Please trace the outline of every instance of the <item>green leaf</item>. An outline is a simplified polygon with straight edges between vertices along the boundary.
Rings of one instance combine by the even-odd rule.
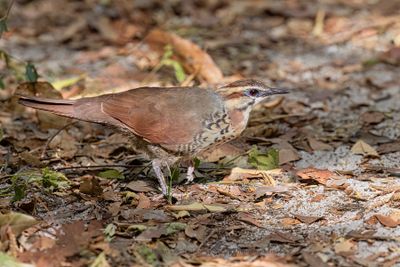
[[[197,158],[193,158],[193,165],[195,169],[198,169],[201,163],[201,160]]]
[[[3,33],[8,31],[7,23],[6,18],[2,18],[1,20],[0,18],[0,38],[1,38]]]
[[[115,169],[108,169],[110,170],[106,170],[99,173],[98,173],[97,177],[98,176],[102,178],[111,179],[123,179],[125,178],[123,174],[119,171]]]
[[[113,238],[115,234],[116,230],[116,226],[115,225],[111,223],[112,224],[108,224],[104,230],[104,233],[106,237],[106,240],[110,242]]]
[[[278,150],[272,148],[268,150],[266,154],[261,154],[258,150],[256,146],[255,145],[249,153],[248,163],[260,170],[269,170],[273,169],[278,168],[279,164],[279,154]]]
[[[177,80],[181,83],[182,82],[186,79],[186,75],[182,66],[178,61],[171,59],[171,58],[173,55],[173,50],[171,46],[170,45],[166,45],[164,49],[164,53],[159,65],[159,67],[165,66],[169,66],[173,68],[174,70],[175,76]]]
[[[54,171],[51,170],[46,167],[47,168],[42,169],[42,185],[46,188],[50,188],[50,190],[59,189],[68,189],[70,186],[70,182],[66,176],[63,173]]]
[[[178,232],[186,229],[187,224],[178,222],[173,222],[168,224],[167,223],[166,234],[166,235],[170,235],[176,232]]]
[[[38,76],[39,78],[37,71],[35,67],[32,63],[28,62],[25,68],[25,77],[28,82],[33,82],[31,83],[37,82]]]

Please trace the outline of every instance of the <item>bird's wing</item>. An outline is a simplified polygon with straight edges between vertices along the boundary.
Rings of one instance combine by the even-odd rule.
[[[117,94],[111,95],[102,101],[102,111],[127,126],[133,132],[147,141],[155,144],[174,145],[187,144],[191,142],[195,137],[203,129],[205,120],[215,112],[223,109],[223,103],[220,97],[212,91],[199,88],[138,88]]]

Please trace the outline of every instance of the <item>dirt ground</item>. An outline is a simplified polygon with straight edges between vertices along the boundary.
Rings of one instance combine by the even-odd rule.
[[[73,1],[20,0],[14,2],[7,19],[8,30],[0,38],[0,101],[0,262],[5,266],[339,266],[400,266],[400,2],[371,0],[269,1],[210,0],[192,1],[117,1],[97,0]],[[252,113],[248,127],[242,137],[201,158],[194,183],[184,184],[185,165],[181,166],[172,188],[173,201],[169,203],[161,194],[147,159],[135,150],[128,136],[103,126],[61,118],[19,106],[14,93],[27,93],[50,97],[77,98],[121,91],[140,86],[218,86],[242,78],[257,78],[273,86],[291,88],[291,93],[259,105]],[[6,13],[8,1],[0,1],[1,17]],[[35,69],[39,75],[39,83],[35,83]]]

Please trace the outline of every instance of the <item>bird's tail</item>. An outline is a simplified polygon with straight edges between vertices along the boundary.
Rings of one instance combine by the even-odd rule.
[[[83,98],[75,100],[51,99],[42,98],[29,96],[20,96],[19,103],[25,106],[33,108],[50,112],[59,115],[67,117],[85,121],[111,125],[119,127],[126,128],[126,126],[118,120],[114,118],[103,112],[102,107],[102,101],[108,97],[108,95],[103,95],[103,96]]]
[[[25,106],[41,110],[48,111],[55,114],[63,116],[72,118],[76,118],[74,109],[74,105],[76,102],[76,100],[51,99],[42,98],[30,96],[19,96],[19,103]]]

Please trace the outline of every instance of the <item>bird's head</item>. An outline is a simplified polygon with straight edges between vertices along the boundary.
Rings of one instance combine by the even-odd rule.
[[[227,108],[230,109],[251,111],[252,107],[264,100],[273,95],[280,94],[284,94],[289,93],[289,90],[284,88],[276,88],[270,87],[260,81],[251,79],[247,79],[245,80],[239,80],[224,86],[217,89],[217,92],[224,98]]]

